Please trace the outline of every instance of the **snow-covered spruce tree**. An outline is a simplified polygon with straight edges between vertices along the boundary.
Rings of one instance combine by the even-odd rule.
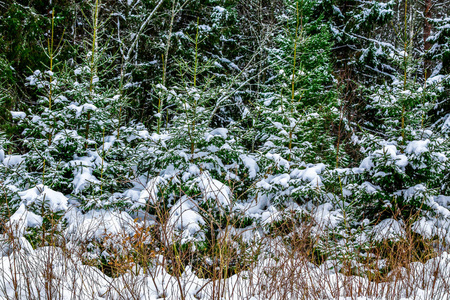
[[[17,73],[8,61],[4,55],[0,54],[0,113],[0,127],[3,131],[10,132],[14,130],[9,123],[10,117],[10,110],[12,110],[16,104],[14,100],[17,96],[17,92],[15,90],[17,84],[16,73]]]
[[[380,75],[385,72],[390,73],[390,68],[386,61],[386,55],[382,48],[383,44],[377,42],[383,37],[385,40],[387,35],[384,26],[388,24],[394,15],[394,1],[380,1],[372,0],[363,2],[359,1],[324,0],[316,2],[313,8],[315,18],[322,14],[329,23],[335,48],[335,52],[338,57],[337,65],[341,70],[348,66],[354,71],[353,78],[359,78],[361,82],[369,78],[364,78],[365,74],[376,74]],[[388,42],[383,45],[390,46]]]
[[[181,60],[177,63],[179,83],[167,87],[161,84],[155,86],[160,102],[152,135],[139,147],[142,161],[138,166],[138,172],[146,176],[146,187],[135,200],[134,208],[148,211],[161,217],[161,212],[168,212],[168,220],[159,219],[160,222],[168,222],[175,230],[169,240],[162,242],[167,243],[182,242],[201,241],[205,239],[205,233],[201,228],[206,219],[220,227],[220,217],[225,211],[232,212],[234,202],[230,187],[239,181],[246,172],[243,167],[244,151],[237,143],[236,139],[227,128],[215,128],[212,121],[216,108],[228,95],[226,90],[218,83],[215,75],[211,74],[210,70],[215,62],[207,60],[199,51],[199,44],[207,32],[201,32],[202,25],[197,23],[195,35],[191,36],[190,60]]]
[[[436,103],[439,87],[422,79],[423,69],[422,61],[414,58],[412,45],[413,41],[409,30],[404,30],[399,42],[400,48],[386,47],[389,51],[385,58],[392,69],[386,75],[390,78],[382,85],[373,84],[362,90],[367,96],[365,111],[370,112],[375,117],[366,119],[360,125],[352,139],[356,146],[360,147],[360,154],[364,157],[357,168],[339,168],[330,172],[324,183],[333,193],[331,198],[340,212],[341,222],[321,248],[325,253],[331,244],[337,249],[334,253],[327,252],[329,259],[337,259],[341,263],[340,268],[347,267],[349,272],[359,256],[373,247],[374,243],[387,239],[397,241],[406,237],[402,228],[412,226],[416,232],[423,233],[415,223],[422,215],[431,218],[432,222],[447,215],[445,208],[441,206],[440,197],[448,193],[445,181],[449,167],[448,160],[447,142],[441,132],[433,129],[430,111]],[[436,232],[433,228],[425,237],[431,239]],[[404,28],[409,29],[409,19],[405,15]]]
[[[357,168],[340,168],[332,171],[323,183],[331,189],[334,185],[334,206],[339,209],[341,221],[326,240],[319,244],[319,249],[328,255],[328,259],[337,259],[337,267],[350,273],[360,260],[365,259],[367,253],[372,251],[385,240],[397,242],[407,238],[405,228],[411,228],[414,232],[422,234],[424,238],[433,238],[440,233],[436,225],[440,222],[446,224],[448,216],[445,199],[449,192],[447,183],[449,166],[448,140],[444,139],[440,132],[431,130],[427,112],[432,106],[433,98],[433,87],[428,87],[426,94],[418,84],[410,83],[406,90],[402,82],[396,82],[372,95],[372,103],[376,108],[383,124],[372,131],[364,131],[355,135],[354,140],[365,157]],[[334,248],[332,252],[328,250],[330,246]],[[402,106],[406,108],[402,114]]]
[[[315,5],[315,1],[293,1],[286,6],[286,14],[281,17],[286,27],[277,34],[278,47],[272,49],[269,57],[274,67],[274,73],[252,112],[256,132],[255,151],[261,153],[258,158],[260,167],[267,175],[255,186],[269,194],[273,201],[283,204],[286,200],[293,200],[299,203],[304,203],[317,197],[322,185],[320,174],[327,165],[335,166],[336,162],[338,140],[334,134],[340,123],[336,84],[332,76],[332,63],[330,59],[331,43],[328,28],[321,18],[315,20],[312,16],[312,9]]]
[[[256,81],[262,65],[266,63],[265,59],[258,55],[262,50],[262,40],[268,42],[266,30],[270,30],[272,21],[262,17],[266,12],[273,15],[273,11],[267,11],[275,4],[271,3],[261,6],[254,2],[241,3],[234,1],[182,1],[174,0],[172,1],[163,1],[154,14],[152,12],[160,2],[150,3],[140,2],[130,6],[128,11],[123,11],[128,20],[120,19],[117,15],[122,41],[128,48],[125,54],[129,53],[130,45],[136,42],[136,46],[128,60],[129,65],[125,74],[133,79],[124,87],[128,94],[133,94],[133,111],[140,114],[135,116],[151,128],[158,119],[154,117],[161,99],[157,97],[158,91],[153,88],[159,84],[169,87],[180,82],[179,70],[176,66],[179,60],[192,61],[192,44],[189,38],[195,35],[197,21],[199,17],[199,30],[203,40],[199,45],[200,60],[214,61],[207,72],[216,74],[215,85],[226,86],[233,82],[233,89],[241,85],[240,91],[222,103],[220,109],[217,109],[212,122],[215,126],[223,126],[238,118],[243,109],[242,103],[253,95],[253,89],[257,89]],[[151,21],[142,27],[141,19],[147,20],[152,15]],[[228,80],[242,72],[238,80]],[[260,31],[253,26],[264,26]]]
[[[428,75],[427,81],[431,84],[440,84],[439,92],[436,103],[431,113],[433,115],[432,119],[435,123],[436,129],[441,128],[442,131],[449,132],[450,130],[450,105],[448,100],[450,88],[449,76],[450,72],[450,30],[449,26],[450,22],[450,17],[446,16],[441,18],[435,18],[428,21],[433,25],[433,31],[426,41],[430,45],[430,49],[425,54],[425,59],[429,61],[427,62],[434,67]]]
[[[450,30],[448,24],[450,24],[450,17],[445,17],[447,18],[431,19],[430,21],[433,25],[433,34],[428,37],[426,42],[430,43],[432,46],[426,54],[427,58],[433,60],[437,60],[438,62],[436,68],[433,73],[437,74],[442,71],[444,74],[448,74],[450,70]],[[432,74],[428,74],[428,77],[432,77]]]
[[[233,252],[237,251],[236,244],[220,244],[216,242],[235,227],[247,226],[250,222],[241,215],[247,199],[246,192],[258,174],[259,170],[253,155],[240,145],[235,123],[230,116],[224,123],[214,120],[222,107],[234,98],[237,76],[230,76],[225,84],[220,72],[224,72],[216,59],[208,59],[201,51],[200,45],[210,33],[197,19],[194,34],[182,33],[190,40],[189,59],[177,59],[177,64],[168,67],[178,69],[177,82],[168,77],[166,85],[159,84],[154,87],[158,98],[156,121],[147,139],[137,147],[142,156],[137,169],[145,188],[135,188],[126,192],[135,202],[132,208],[139,214],[149,213],[156,218],[158,231],[155,242],[163,245],[169,255],[177,255],[177,263],[190,264],[196,271],[205,273],[216,272],[222,277],[227,268],[226,257],[222,257],[222,249]]]
[[[123,111],[126,103],[119,88],[113,88],[108,79],[112,57],[106,55],[101,46],[104,41],[99,20],[100,1],[94,1],[91,6],[92,10],[91,29],[91,40],[85,42],[89,50],[68,62],[58,60],[58,42],[49,37],[46,51],[49,59],[48,69],[44,71],[37,70],[27,78],[29,85],[36,88],[40,94],[36,107],[30,108],[25,112],[12,114],[19,120],[19,124],[23,129],[21,136],[27,151],[23,156],[25,171],[15,176],[15,183],[20,189],[41,184],[65,194],[74,194],[86,208],[94,206],[123,205],[123,202],[111,203],[109,196],[127,185],[127,181],[132,175],[131,165],[132,155],[129,142],[138,135],[136,130],[126,127]]]
[[[313,9],[315,17],[323,16],[329,26],[333,44],[334,71],[340,79],[342,106],[346,108],[343,111],[345,118],[352,122],[360,124],[366,119],[371,117],[373,112],[367,109],[366,102],[368,95],[364,93],[364,87],[370,87],[381,83],[396,73],[396,69],[389,62],[388,53],[396,47],[395,36],[398,32],[394,34],[390,24],[394,18],[394,24],[400,20],[395,20],[395,4],[402,1],[383,0],[357,1],[325,0],[316,2]]]
[[[417,75],[422,73],[422,63],[410,56],[409,36],[404,35],[404,47],[391,53],[392,64],[403,70],[397,75],[393,81],[371,91],[369,108],[376,112],[376,122],[366,121],[365,130],[353,139],[360,147],[361,152],[366,156],[361,162],[359,168],[337,170],[341,173],[339,185],[343,186],[340,199],[349,206],[353,220],[358,224],[365,219],[369,222],[377,223],[385,219],[395,218],[399,220],[413,222],[418,216],[440,212],[440,206],[435,202],[439,195],[446,195],[448,191],[445,182],[448,167],[448,142],[440,130],[433,129],[429,113],[436,102],[438,91],[437,86],[420,79]]]

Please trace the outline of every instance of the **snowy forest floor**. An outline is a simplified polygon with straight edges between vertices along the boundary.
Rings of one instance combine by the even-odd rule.
[[[437,240],[427,240],[395,222],[383,222],[376,229],[379,238],[372,241],[372,253],[359,253],[361,249],[369,246],[353,233],[335,242],[327,241],[328,251],[339,253],[339,247],[347,248],[342,257],[322,256],[316,247],[326,229],[320,225],[334,217],[332,213],[319,209],[311,219],[305,218],[298,223],[292,210],[285,210],[283,219],[274,226],[237,228],[232,224],[224,228],[212,245],[205,245],[205,249],[198,249],[194,243],[175,241],[169,244],[166,239],[173,238],[173,224],[151,224],[151,217],[131,219],[127,214],[106,210],[84,215],[73,213],[69,209],[66,215],[68,224],[64,231],[43,232],[41,241],[47,239],[50,246],[32,246],[28,240],[19,234],[22,230],[20,220],[31,220],[30,212],[17,212],[11,219],[15,220],[0,238],[1,261],[0,276],[0,299],[250,299],[446,299],[450,298],[450,257],[447,253],[448,249]],[[89,251],[97,247],[104,249],[103,257],[109,257],[108,261],[99,262],[95,255],[89,256]],[[92,243],[94,236],[101,237]],[[279,211],[274,214],[279,216],[283,212]]]

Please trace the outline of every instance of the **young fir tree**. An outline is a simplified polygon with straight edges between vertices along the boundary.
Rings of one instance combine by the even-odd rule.
[[[388,218],[397,218],[412,221],[409,217],[428,214],[436,209],[435,200],[437,195],[445,195],[448,191],[445,182],[448,160],[447,141],[441,131],[433,130],[429,113],[435,104],[438,93],[435,86],[417,76],[422,73],[423,64],[412,57],[410,45],[412,41],[405,31],[403,38],[403,48],[397,50],[390,56],[394,65],[401,70],[392,82],[381,87],[372,89],[370,99],[369,108],[376,112],[377,122],[366,122],[366,130],[355,140],[366,157],[362,160],[359,168],[344,171],[345,175],[341,177],[339,184],[343,186],[342,196],[347,203],[351,203],[351,214],[354,219],[360,221],[366,218],[371,222],[375,222]],[[405,17],[405,29],[407,20]]]
[[[181,234],[184,242],[193,241],[202,241],[205,237],[200,225],[204,224],[206,219],[214,223],[217,216],[233,210],[234,202],[229,185],[239,182],[245,172],[242,167],[243,161],[240,156],[243,152],[236,139],[227,128],[214,126],[213,119],[219,106],[229,95],[215,75],[210,73],[215,61],[208,60],[200,51],[200,44],[207,33],[201,31],[202,25],[197,22],[195,34],[189,38],[191,43],[190,60],[178,60],[177,65],[179,82],[168,87],[161,84],[155,86],[158,98],[156,120],[152,135],[140,146],[141,157],[138,172],[146,176],[146,187],[135,200],[134,208],[151,211],[156,214],[161,211],[170,211],[169,223],[178,224],[186,210],[195,219],[190,222],[180,223],[175,234]]]
[[[35,72],[27,78],[29,85],[36,88],[40,94],[37,105],[26,112],[19,115],[19,126],[23,127],[22,136],[27,152],[24,156],[25,171],[16,178],[18,186],[23,187],[42,184],[65,194],[74,194],[88,208],[94,205],[100,207],[111,205],[114,199],[108,199],[111,194],[127,186],[126,180],[131,177],[132,149],[129,142],[138,136],[138,127],[127,127],[124,121],[125,100],[120,89],[112,88],[108,79],[112,57],[105,55],[104,49],[100,47],[103,37],[99,17],[101,4],[95,0],[92,4],[91,33],[91,41],[86,41],[89,51],[68,62],[58,60],[60,41],[55,41],[53,35],[53,25],[50,31],[50,36],[45,50],[49,59],[47,70]],[[114,205],[124,205],[122,201]],[[54,18],[52,14],[52,25]]]
[[[386,39],[385,25],[389,25],[394,15],[394,1],[366,1],[362,2],[356,1],[326,0],[316,2],[313,8],[315,18],[322,15],[328,20],[335,46],[335,52],[338,58],[338,67],[344,69],[346,65],[353,70],[355,79],[358,78],[363,82],[366,80],[365,75],[372,75],[376,74],[380,76],[385,72],[390,73],[389,66],[386,62],[386,56],[385,52],[382,48],[382,43],[377,42],[382,38]]]
[[[450,84],[449,80],[450,68],[450,31],[449,27],[450,21],[450,17],[446,17],[430,19],[429,21],[433,26],[433,30],[425,42],[429,44],[430,49],[424,54],[425,60],[428,64],[430,74],[427,75],[427,81],[432,84],[439,84],[439,91],[434,108],[431,112],[432,120],[436,129],[445,132],[450,132],[450,106],[448,100]]]
[[[331,44],[331,37],[326,24],[322,18],[314,19],[312,11],[315,1],[294,1],[287,6],[286,14],[282,16],[285,28],[277,34],[278,47],[272,49],[269,57],[274,66],[274,72],[266,86],[266,90],[253,111],[255,121],[257,152],[261,152],[260,165],[261,169],[266,170],[266,176],[256,185],[271,195],[275,201],[283,203],[285,199],[291,199],[303,203],[318,195],[310,195],[319,191],[322,183],[319,175],[327,165],[335,166],[338,155],[338,141],[333,132],[339,125],[339,109],[335,83],[332,73],[332,63],[330,58]]]

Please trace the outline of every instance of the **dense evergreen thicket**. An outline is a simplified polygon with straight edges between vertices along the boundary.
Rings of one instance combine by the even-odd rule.
[[[5,224],[17,210],[24,209],[35,216],[34,222],[28,221],[27,237],[34,241],[48,230],[50,214],[64,231],[74,214],[86,215],[101,211],[118,211],[136,218],[151,214],[157,222],[172,224],[175,228],[168,242],[193,243],[200,252],[226,226],[266,228],[275,227],[286,210],[293,211],[302,219],[319,214],[326,220],[327,237],[340,237],[335,249],[352,252],[352,242],[376,234],[376,226],[390,222],[404,223],[429,239],[439,235],[434,229],[448,223],[450,194],[449,137],[450,7],[446,0],[407,1],[403,0],[381,0],[359,1],[323,0],[236,1],[232,0],[124,0],[42,1],[14,0],[0,3],[0,211]],[[106,260],[105,249],[89,250]],[[317,245],[323,255],[333,255],[324,246]],[[432,230],[420,231],[424,221]]]

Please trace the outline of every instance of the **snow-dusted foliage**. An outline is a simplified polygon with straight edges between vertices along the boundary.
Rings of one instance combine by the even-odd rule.
[[[19,4],[7,5],[11,18],[0,17],[0,37],[4,28],[30,30],[33,37],[43,27],[46,42],[38,64],[30,63],[33,68],[16,70],[9,33],[3,36],[7,55],[0,54],[0,251],[5,274],[12,274],[11,263],[19,253],[28,256],[34,265],[50,251],[58,261],[83,267],[59,277],[72,276],[74,281],[64,286],[65,296],[84,272],[97,280],[89,291],[103,298],[129,298],[134,293],[119,295],[131,277],[150,290],[144,299],[177,297],[178,290],[200,300],[225,291],[217,292],[215,283],[252,278],[252,268],[287,268],[303,255],[310,272],[339,272],[387,282],[394,269],[416,260],[448,260],[437,241],[450,242],[450,114],[448,98],[448,17],[429,19],[434,29],[424,41],[415,40],[416,4],[401,6],[395,1],[289,0],[263,2],[245,1],[117,1],[113,3],[93,0],[59,13],[52,3],[42,8]],[[398,24],[403,13],[403,28],[395,36],[384,30],[394,19]],[[46,290],[45,284],[36,280],[23,293]],[[5,280],[2,292],[11,296],[15,284]],[[425,52],[417,49],[427,42],[435,45]],[[20,26],[27,17],[34,30]],[[258,278],[271,278],[268,272],[255,273]],[[335,274],[334,284],[348,279]],[[325,289],[316,299],[333,294]],[[290,257],[283,266],[279,257]],[[284,295],[297,295],[293,289]]]

